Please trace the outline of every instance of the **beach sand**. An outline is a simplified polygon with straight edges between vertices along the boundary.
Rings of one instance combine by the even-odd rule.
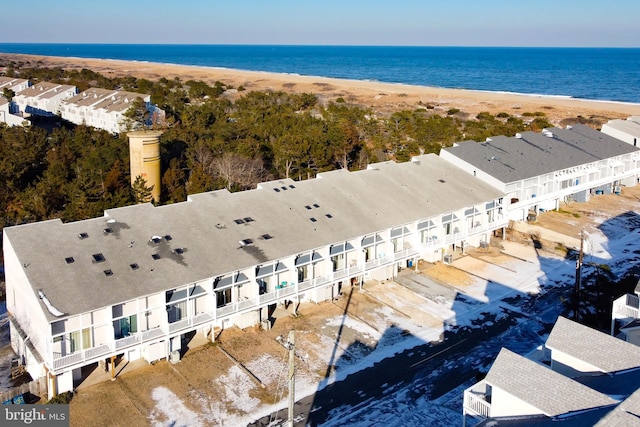
[[[563,120],[582,117],[601,124],[612,118],[626,118],[632,115],[640,115],[640,104],[581,100],[568,98],[429,87],[388,83],[262,72],[246,71],[218,68],[129,61],[75,58],[0,53],[0,60],[26,63],[27,67],[59,67],[65,69],[90,69],[109,77],[122,76],[132,76],[154,80],[164,77],[170,80],[178,76],[183,82],[187,80],[201,80],[211,84],[218,81],[236,88],[242,86],[247,90],[301,92],[316,94],[322,103],[342,98],[348,103],[370,108],[379,114],[387,114],[405,109],[429,108],[444,114],[454,108],[461,110],[459,114],[466,118],[475,116],[480,112],[486,111],[494,115],[501,112],[518,116],[524,113],[543,112],[553,124],[563,124]],[[241,91],[231,96],[243,96]]]

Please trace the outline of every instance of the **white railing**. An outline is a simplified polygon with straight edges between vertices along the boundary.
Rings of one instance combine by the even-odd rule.
[[[475,385],[464,391],[464,395],[463,406],[466,413],[468,413],[486,418],[490,418],[491,408],[491,403],[488,402],[486,396],[486,383],[483,381]]]
[[[612,313],[612,318],[631,318],[636,319],[640,318],[640,299],[637,295],[631,294],[626,294],[615,300],[613,304]]]
[[[213,315],[209,313],[200,313],[195,316],[186,318],[179,321],[175,322],[169,324],[169,333],[174,333],[181,330],[185,329],[189,329],[212,320],[213,319]]]
[[[111,353],[115,353],[125,348],[163,336],[165,332],[159,327],[139,333],[134,334],[127,337],[115,340],[111,343],[107,344],[102,344],[82,351],[78,351],[68,355],[63,356],[55,351],[52,355],[53,359],[53,369],[55,370],[78,364],[96,360],[98,358]]]

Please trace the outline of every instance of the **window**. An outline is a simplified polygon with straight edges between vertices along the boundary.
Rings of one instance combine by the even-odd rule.
[[[231,302],[231,288],[227,288],[227,289],[216,291],[216,306],[218,307],[222,307]]]
[[[308,279],[308,265],[305,265],[297,267],[298,278],[298,282],[302,282]]]

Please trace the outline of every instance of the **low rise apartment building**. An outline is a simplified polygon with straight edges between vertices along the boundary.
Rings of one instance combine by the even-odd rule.
[[[69,223],[53,220],[4,228],[4,245],[8,310],[13,349],[24,358],[27,369],[34,378],[48,376],[50,393],[72,390],[81,377],[81,368],[120,354],[128,360],[143,358],[151,362],[181,350],[185,334],[195,331],[207,335],[215,328],[255,325],[268,319],[270,311],[280,302],[321,301],[337,297],[343,285],[394,278],[400,268],[411,267],[420,259],[440,261],[457,246],[487,243],[493,231],[506,228],[507,220],[501,211],[503,193],[433,154],[420,156],[407,163],[383,162],[356,172],[341,170],[319,174],[315,179],[299,182],[287,179],[263,183],[253,190],[235,193],[222,190],[189,196],[186,202],[158,207],[146,204],[107,210],[104,217]]]
[[[505,192],[505,210],[509,218],[517,221],[527,219],[541,211],[558,209],[562,203],[571,201],[584,202],[593,194],[609,194],[619,192],[622,185],[635,186],[640,176],[640,149],[618,139],[583,125],[577,124],[563,129],[556,128],[546,129],[541,133],[524,132],[513,137],[500,136],[489,138],[484,142],[465,141],[441,150],[440,156],[469,173]]]

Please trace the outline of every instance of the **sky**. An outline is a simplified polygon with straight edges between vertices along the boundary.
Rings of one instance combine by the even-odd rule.
[[[640,3],[636,0],[551,0],[524,1],[516,0],[462,0],[450,1],[416,0],[217,0],[148,1],[112,0],[107,2],[91,0],[33,0],[13,8],[9,16],[4,17],[0,43],[122,43],[338,45],[475,46],[622,47],[640,47],[640,32],[637,19],[640,14]]]

